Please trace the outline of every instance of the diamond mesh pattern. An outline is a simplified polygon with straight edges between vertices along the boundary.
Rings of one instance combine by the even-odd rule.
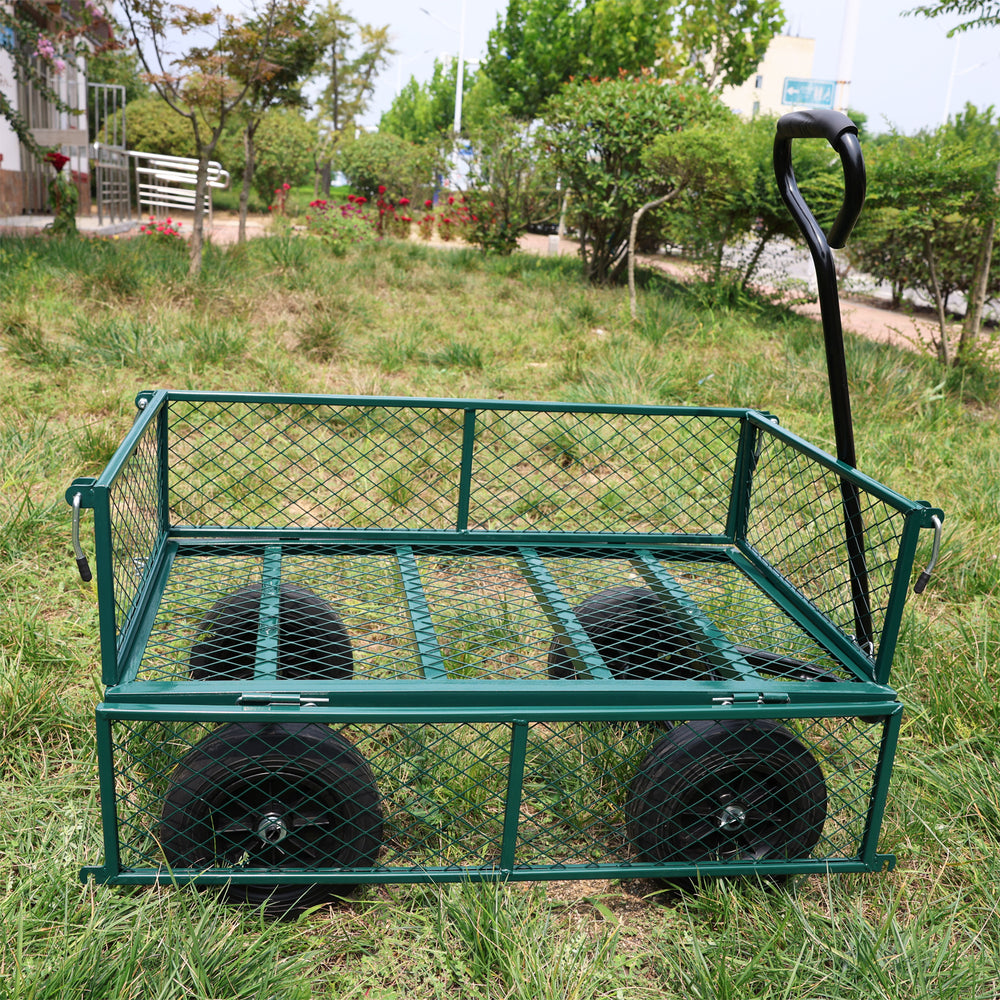
[[[160,536],[158,505],[159,474],[157,461],[155,424],[149,424],[109,489],[110,522],[117,636],[120,640],[136,605],[136,599]]]
[[[506,860],[518,869],[678,861],[670,854],[681,845],[689,860],[742,862],[741,847],[766,832],[772,858],[842,860],[858,858],[877,769],[882,724],[840,718],[791,720],[780,723],[786,743],[792,739],[821,777],[812,804],[822,806],[804,852],[794,810],[802,796],[781,786],[789,767],[766,733],[742,732],[740,781],[726,785],[724,764],[698,752],[694,767],[679,770],[651,799],[680,828],[659,858],[648,858],[627,818],[651,749],[672,731],[668,724],[535,722],[529,726],[523,776],[515,772],[516,823],[504,835],[511,766],[511,725],[496,723],[346,725],[241,723],[225,725],[123,721],[113,723],[114,767],[121,864],[124,871],[154,870],[166,864],[205,870],[440,872],[495,870]],[[269,734],[263,751],[261,730]]]
[[[460,526],[460,485],[465,412],[457,409],[380,406],[350,407],[174,401],[170,408],[170,508],[176,524],[188,526],[452,529]],[[733,418],[485,410],[477,413],[475,431],[469,436],[468,527],[495,530],[532,530],[723,533],[740,424]]]
[[[181,680],[192,675],[192,648],[212,637],[220,653],[194,679],[245,679],[285,674],[286,663],[298,663],[295,676],[336,679],[329,666],[331,653],[344,649],[341,634],[321,617],[318,630],[291,611],[282,616],[281,596],[277,597],[275,623],[260,620],[259,589],[269,564],[280,576],[281,586],[313,594],[343,624],[355,678],[384,679],[430,678],[483,679],[547,677],[554,665],[585,653],[552,608],[555,598],[578,610],[570,620],[594,640],[597,653],[614,675],[630,680],[649,677],[710,679],[720,660],[710,649],[748,648],[777,657],[789,657],[837,677],[850,678],[816,642],[732,563],[718,558],[703,561],[661,557],[655,561],[675,587],[674,598],[651,595],[640,550],[581,550],[570,556],[561,549],[532,548],[543,568],[537,574],[518,548],[467,547],[457,551],[436,546],[388,547],[384,554],[356,555],[330,547],[331,555],[318,555],[294,543],[261,547],[258,554],[222,555],[218,546],[184,547],[175,560],[140,666],[138,680]],[[256,586],[258,596],[238,609],[243,625],[234,635],[232,620],[221,628],[213,625],[213,608],[233,595]],[[649,598],[615,613],[617,625],[604,624],[608,611],[588,615],[586,607],[610,591]],[[249,644],[244,656],[225,657],[240,641]],[[780,676],[783,670],[754,661],[759,672]],[[707,622],[718,636],[715,644],[706,634]],[[267,638],[276,637],[269,660]],[[546,589],[539,575],[552,578]]]
[[[765,437],[754,480],[746,537],[749,544],[794,587],[848,635],[855,633],[841,478],[780,439]],[[905,515],[876,497],[861,490],[860,503],[875,648],[884,627]]]

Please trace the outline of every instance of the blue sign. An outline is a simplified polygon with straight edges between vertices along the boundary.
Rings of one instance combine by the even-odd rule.
[[[836,81],[826,80],[791,78],[785,78],[782,95],[782,104],[834,109],[836,90]]]

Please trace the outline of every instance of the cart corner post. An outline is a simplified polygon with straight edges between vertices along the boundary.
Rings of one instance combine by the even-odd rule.
[[[109,501],[107,489],[99,485],[99,480],[93,477],[77,477],[66,491],[65,499],[74,510],[74,517],[78,516],[78,510],[87,509],[94,511],[94,562],[96,569],[101,660],[102,664],[102,683],[108,686],[117,682],[116,611]]]

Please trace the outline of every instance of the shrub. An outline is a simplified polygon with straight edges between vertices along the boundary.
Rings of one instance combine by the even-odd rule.
[[[371,241],[377,237],[370,216],[366,209],[367,201],[363,196],[350,195],[346,204],[338,205],[323,199],[311,202],[306,217],[308,232],[324,241],[334,255],[341,256],[352,246]]]
[[[711,93],[699,87],[671,85],[648,77],[587,80],[567,85],[547,104],[544,113],[545,137],[552,152],[553,165],[571,189],[586,276],[594,283],[607,284],[620,280],[625,270],[631,215],[658,193],[658,176],[642,166],[642,155],[654,137],[691,124],[724,119],[731,115]]]
[[[262,202],[271,202],[271,193],[283,185],[298,186],[308,182],[314,169],[314,153],[318,140],[316,124],[309,122],[296,110],[271,110],[263,118],[257,130],[255,140],[254,186]]]
[[[345,174],[352,188],[374,202],[379,196],[379,186],[383,187],[391,200],[408,197],[411,203],[420,204],[433,192],[435,177],[446,169],[440,151],[430,145],[409,142],[394,135],[378,133],[363,133],[354,140],[342,144],[337,153],[335,166]]]

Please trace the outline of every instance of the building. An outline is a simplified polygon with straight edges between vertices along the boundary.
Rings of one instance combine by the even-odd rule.
[[[71,159],[66,168],[80,193],[80,212],[90,211],[90,182],[86,68],[85,55],[71,52],[56,60],[46,60],[34,54],[31,59],[48,84],[67,105],[80,111],[78,115],[60,111],[32,85],[15,79],[12,52],[18,41],[13,32],[3,27],[0,31],[0,88],[13,106],[27,122],[33,136],[41,147],[58,149]],[[0,218],[28,214],[45,214],[48,210],[48,183],[52,175],[52,168],[35,157],[20,141],[6,120],[0,117]],[[66,0],[64,4],[50,3],[43,7],[22,8],[42,29],[49,28],[54,36],[83,6],[76,0]],[[86,48],[107,40],[107,22],[100,21],[83,41]]]
[[[787,81],[800,81],[804,83],[812,79],[815,39],[788,35],[778,35],[772,41],[755,74],[740,86],[724,88],[721,98],[727,106],[747,117],[754,117],[759,114],[778,115],[801,108],[817,106],[816,102],[808,98],[813,96],[800,88],[797,94],[791,93],[787,96],[805,98],[801,103],[783,103]]]

